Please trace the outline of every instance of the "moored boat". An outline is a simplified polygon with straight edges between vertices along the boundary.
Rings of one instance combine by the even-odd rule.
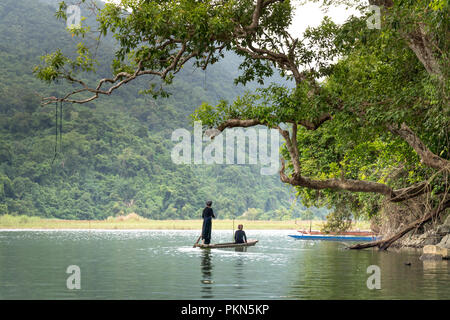
[[[363,236],[376,236],[378,235],[373,232],[369,231],[351,231],[337,232],[333,232],[327,233],[315,230],[310,231],[302,230],[298,230],[298,232],[303,234],[306,235],[331,235],[335,236],[342,235]]]
[[[381,237],[371,236],[365,236],[343,235],[314,235],[303,234],[299,235],[288,235],[291,237],[296,239],[307,240],[319,240],[338,241],[374,241],[379,239]]]

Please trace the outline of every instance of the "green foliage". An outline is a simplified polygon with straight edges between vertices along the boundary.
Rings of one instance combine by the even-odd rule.
[[[293,88],[281,85],[275,85],[244,94],[231,103],[221,102],[215,106],[204,104],[193,113],[193,118],[213,127],[229,119],[257,119],[267,126],[282,125],[286,122],[312,120],[325,113],[331,114],[333,118],[314,131],[299,128],[297,137],[302,175],[315,180],[336,179],[341,178],[376,182],[387,184],[395,189],[429,179],[433,189],[443,191],[445,184],[444,177],[421,163],[417,155],[410,146],[387,130],[387,125],[407,123],[422,140],[430,150],[445,159],[449,159],[449,129],[450,110],[448,106],[448,14],[449,8],[448,1],[396,1],[383,17],[381,30],[367,28],[366,21],[368,14],[363,11],[361,17],[351,17],[342,27],[335,24],[327,17],[319,27],[308,29],[304,34],[304,40],[297,44],[296,61],[306,68],[305,74],[316,79],[322,77],[315,88],[312,81],[304,81]],[[327,206],[335,210],[328,224],[330,228],[345,228],[347,220],[351,218],[370,218],[380,212],[381,195],[366,193],[352,194],[331,190],[316,191],[304,188],[296,188],[305,205]],[[419,27],[424,29],[434,47],[436,59],[442,70],[442,78],[429,73],[405,40],[404,33],[414,31]],[[326,6],[341,3],[356,4],[356,1],[322,1]],[[264,74],[264,68],[256,63],[246,62],[250,66]],[[251,71],[246,71],[242,77],[252,79]],[[285,159],[290,159],[286,148],[282,154]],[[287,165],[288,172],[292,168],[290,161]]]
[[[339,213],[335,211],[327,215],[327,221],[321,231],[326,233],[333,232],[344,232],[349,230],[350,229],[352,225],[351,214],[339,214]]]
[[[250,208],[244,212],[240,218],[242,219],[249,220],[257,220],[261,215],[263,213],[261,209],[251,208]]]

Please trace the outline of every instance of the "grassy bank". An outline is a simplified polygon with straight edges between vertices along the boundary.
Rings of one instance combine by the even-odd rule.
[[[116,229],[120,230],[133,229],[147,229],[151,230],[158,229],[187,230],[194,230],[201,229],[202,224],[202,220],[151,220],[140,217],[136,215],[130,214],[131,215],[112,218],[112,217],[105,220],[72,220],[50,219],[43,219],[38,217],[18,216],[4,215],[0,217],[0,229],[100,229]],[[309,221],[292,220],[286,221],[255,221],[235,219],[234,223],[235,229],[239,223],[243,224],[245,229],[262,230],[275,230],[290,229],[295,230],[300,229],[309,229]],[[216,230],[230,230],[233,225],[233,220],[214,220],[213,227]],[[356,222],[353,229],[369,230],[369,224],[366,222]],[[312,221],[312,229],[319,230],[325,221]]]

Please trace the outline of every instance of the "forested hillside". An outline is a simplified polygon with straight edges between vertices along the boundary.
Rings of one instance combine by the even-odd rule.
[[[59,95],[68,89],[68,84],[47,85],[33,77],[33,66],[39,63],[38,57],[59,48],[72,53],[78,41],[65,30],[65,25],[54,17],[55,7],[35,0],[2,0],[0,6],[0,214],[13,214],[70,219],[99,219],[130,212],[154,219],[197,218],[206,198],[212,200],[220,218],[239,216],[251,208],[246,214],[252,218],[280,219],[302,216],[306,208],[294,201],[295,195],[289,187],[281,183],[278,175],[268,176],[260,175],[258,166],[229,165],[217,166],[174,165],[170,157],[172,131],[177,128],[190,128],[189,114],[204,101],[231,100],[246,89],[234,86],[233,80],[237,73],[238,59],[232,55],[206,72],[188,66],[170,88],[172,95],[166,99],[156,99],[138,93],[148,80],[141,80],[116,92],[112,96],[82,105],[62,104],[62,121],[56,128],[56,105],[40,106],[40,96]],[[100,47],[96,57],[100,65],[96,76],[108,73],[108,59],[113,43],[105,41]],[[322,217],[328,211],[313,208],[313,212]],[[62,127],[61,141],[54,133]]]

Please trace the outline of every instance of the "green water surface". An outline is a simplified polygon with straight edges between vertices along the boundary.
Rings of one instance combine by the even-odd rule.
[[[419,260],[420,250],[409,250],[380,252],[376,250],[345,250],[346,244],[341,242],[295,240],[287,236],[295,231],[247,231],[248,237],[258,239],[259,244],[246,250],[226,249],[204,250],[192,247],[200,231],[105,231],[100,230],[62,231],[0,231],[0,299],[450,299],[450,266],[448,261],[424,262]],[[69,275],[65,272],[70,265],[79,265],[81,290],[71,290],[67,288],[66,282]],[[367,268],[372,265],[380,266],[381,289],[369,290],[366,283],[371,274],[367,274]],[[232,235],[231,231],[213,231],[213,242],[229,242]]]

